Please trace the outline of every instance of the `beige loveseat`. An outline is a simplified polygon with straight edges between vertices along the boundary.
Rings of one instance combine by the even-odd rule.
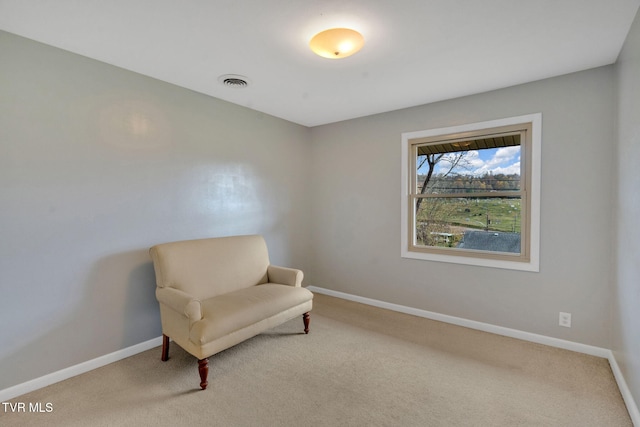
[[[301,315],[304,321],[304,332],[308,333],[313,294],[301,286],[303,274],[300,270],[270,265],[267,247],[262,236],[250,235],[182,241],[155,245],[150,250],[156,276],[156,295],[159,302],[163,335],[162,361],[168,360],[169,338],[198,359],[202,390],[207,387],[208,357],[237,344],[264,331]]]

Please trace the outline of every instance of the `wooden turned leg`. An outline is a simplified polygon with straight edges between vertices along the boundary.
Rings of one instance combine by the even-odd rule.
[[[310,313],[308,312],[307,312],[303,314],[303,319],[305,328],[304,329],[305,334],[308,334],[309,330],[310,317]]]
[[[206,358],[204,359],[198,360],[198,363],[199,367],[198,367],[201,380],[200,387],[201,385],[202,390],[205,390],[208,384],[207,378],[208,376],[208,359]]]
[[[163,334],[163,340],[162,349],[161,360],[163,361],[167,361],[169,357],[168,358],[169,352],[169,337]]]

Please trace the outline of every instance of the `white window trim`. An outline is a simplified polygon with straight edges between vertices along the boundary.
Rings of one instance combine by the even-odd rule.
[[[540,195],[541,175],[542,113],[536,113],[527,115],[462,125],[428,130],[402,133],[401,182],[401,257],[405,258],[489,267],[534,272],[539,272],[540,228]],[[530,202],[529,222],[530,226],[530,257],[528,262],[502,260],[421,252],[410,251],[408,239],[410,226],[409,220],[407,199],[410,195],[409,140],[414,139],[456,133],[480,130],[504,126],[514,125],[528,122],[532,123],[531,171]]]

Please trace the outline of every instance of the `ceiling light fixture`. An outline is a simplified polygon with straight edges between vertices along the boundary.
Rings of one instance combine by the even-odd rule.
[[[311,39],[309,46],[313,52],[322,57],[332,59],[341,59],[352,55],[358,52],[364,46],[364,39],[362,35],[355,30],[344,28],[335,28],[320,32]]]

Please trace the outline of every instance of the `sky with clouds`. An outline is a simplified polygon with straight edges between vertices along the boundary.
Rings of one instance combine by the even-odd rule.
[[[463,161],[451,172],[452,174],[482,176],[487,173],[508,175],[513,174],[520,174],[520,146],[512,146],[492,149],[478,150],[472,150],[467,152]],[[435,174],[446,173],[450,168],[452,163],[448,160],[454,155],[448,154],[437,164]],[[427,169],[425,164],[423,169]],[[424,172],[422,170],[418,173]]]

